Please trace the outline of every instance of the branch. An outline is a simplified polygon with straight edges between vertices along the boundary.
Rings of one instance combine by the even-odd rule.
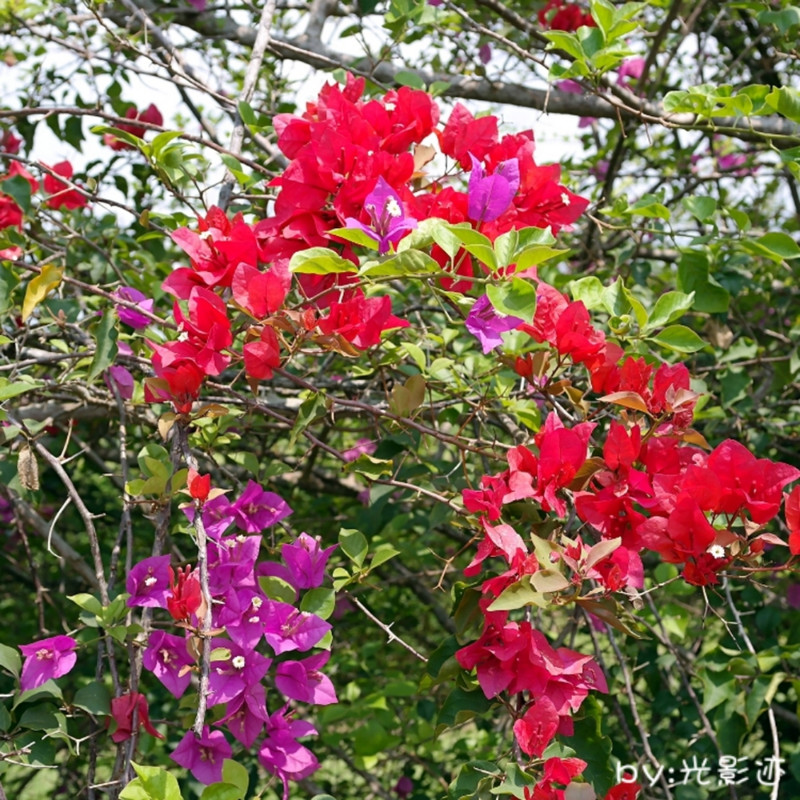
[[[368,56],[352,56],[330,48],[318,41],[309,41],[305,34],[297,38],[271,37],[271,49],[280,57],[301,62],[322,70],[340,67],[383,84],[399,85],[396,79],[399,72],[416,74],[427,86],[437,81],[447,83],[446,96],[535,109],[548,113],[611,119],[630,119],[675,128],[702,130],[754,142],[770,142],[780,150],[800,145],[800,126],[778,115],[752,118],[722,117],[703,119],[692,113],[669,114],[659,105],[651,103],[621,87],[614,87],[615,95],[576,95],[570,93],[531,88],[523,84],[474,79],[469,77],[411,69],[406,65],[396,65],[381,61],[374,61]],[[255,46],[257,30],[249,26],[236,24],[233,18],[177,13],[174,17],[176,22],[206,37],[227,39],[248,47]],[[152,0],[136,0],[138,6],[145,11],[155,11],[156,7]]]

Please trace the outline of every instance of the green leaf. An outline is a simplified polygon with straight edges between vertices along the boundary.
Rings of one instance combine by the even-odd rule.
[[[395,82],[402,86],[406,86],[420,90],[425,90],[425,82],[418,73],[405,70],[400,70],[395,74],[394,79]]]
[[[482,690],[478,688],[471,691],[457,688],[448,695],[439,712],[437,719],[437,726],[451,726],[469,720],[477,714],[485,713],[491,706],[492,702],[486,698]]]
[[[710,266],[709,259],[705,252],[694,250],[682,252],[678,267],[678,288],[685,293],[690,293],[694,294],[693,308],[697,311],[712,313],[724,313],[728,309],[730,298],[729,292],[709,277]]]
[[[273,600],[293,604],[296,599],[296,591],[294,587],[286,581],[276,576],[263,576],[259,578],[259,584],[262,590],[267,597]]]
[[[604,297],[603,295],[605,288],[602,283],[597,277],[592,276],[589,276],[570,282],[568,289],[574,301],[581,301],[589,311],[602,310],[604,307]]]
[[[319,587],[308,590],[304,595],[300,604],[301,610],[314,614],[323,619],[328,619],[334,611],[336,599],[334,589]]]
[[[77,605],[82,609],[94,615],[99,616],[103,615],[103,607],[100,601],[92,595],[85,593],[79,593],[66,597],[71,601]]]
[[[314,392],[307,395],[298,409],[296,419],[289,436],[288,442],[290,447],[295,445],[300,435],[318,418],[325,415],[328,409],[326,396],[324,392]]]
[[[330,249],[322,247],[315,247],[293,254],[289,264],[290,271],[294,273],[313,274],[323,275],[340,273],[355,272],[357,267],[354,263],[339,256]]]
[[[544,608],[549,605],[542,591],[531,586],[531,576],[524,576],[520,580],[507,587],[501,593],[488,607],[487,611],[498,611],[515,610],[526,606],[533,605]]]
[[[692,306],[694,299],[694,293],[686,294],[676,291],[672,291],[660,296],[655,305],[644,330],[648,332],[665,326],[683,316]]]
[[[92,714],[101,716],[110,714],[110,693],[103,683],[95,681],[78,690],[75,695],[72,704],[74,706],[85,710]]]
[[[150,767],[131,763],[138,777],[128,784],[119,795],[121,800],[182,800],[179,785],[176,778],[161,767]]]
[[[92,381],[107,368],[112,365],[117,354],[117,342],[118,334],[115,315],[108,310],[104,313],[100,322],[94,329],[93,334],[96,344],[96,349],[87,376],[87,381]]]
[[[379,459],[365,453],[360,455],[357,459],[345,465],[345,469],[350,472],[354,472],[363,476],[371,480],[377,480],[384,475],[391,475],[394,470],[394,465],[392,461],[383,459]]]
[[[17,381],[11,382],[4,378],[0,378],[0,402],[36,389],[44,385],[41,381],[34,381],[24,376],[24,380],[22,379]]]
[[[766,104],[776,112],[795,122],[800,122],[800,92],[796,89],[785,86],[773,89],[765,99]]]
[[[648,338],[648,340],[656,343],[663,347],[682,353],[692,353],[702,349],[708,345],[693,330],[681,325],[673,325],[666,328],[656,335]]]
[[[632,205],[628,206],[625,213],[629,215],[640,216],[651,218],[657,218],[665,220],[669,220],[672,214],[667,207],[661,203],[655,195],[647,194]]]
[[[782,35],[786,35],[793,28],[800,25],[800,8],[794,6],[790,6],[779,10],[762,10],[757,17],[757,23],[759,27],[764,27],[768,25],[775,25]]]
[[[206,786],[201,795],[201,800],[243,800],[244,796],[244,792],[236,785],[224,782]]]
[[[20,654],[16,649],[4,644],[0,644],[0,667],[7,670],[12,673],[15,677],[19,677],[22,663]]]
[[[438,262],[426,253],[416,250],[408,249],[391,256],[382,261],[369,261],[359,270],[359,274],[369,277],[408,277],[416,275],[428,275],[442,273],[443,271]]]
[[[611,738],[604,734],[601,722],[605,715],[602,707],[596,698],[591,695],[584,702],[581,709],[584,718],[575,720],[573,736],[569,740],[569,745],[574,749],[577,756],[587,762],[583,775],[593,786],[599,797],[604,796],[615,782],[615,774],[610,757],[612,745]]]
[[[338,538],[342,550],[353,563],[359,568],[362,566],[368,551],[368,543],[366,537],[360,531],[352,529],[341,529]]]
[[[247,792],[250,781],[250,777],[246,768],[237,762],[226,758],[223,762],[223,767],[222,774],[223,782],[237,786],[240,790],[243,797]]]
[[[554,569],[542,569],[531,575],[531,585],[537,592],[546,593],[551,593],[560,591],[567,588],[571,585],[569,580],[561,573]]]
[[[486,291],[492,306],[501,314],[519,317],[529,323],[533,321],[536,305],[536,291],[532,285],[523,279],[514,277],[510,281],[494,284],[489,284]]]
[[[788,260],[800,257],[800,248],[793,238],[787,234],[779,232],[772,232],[759,237],[756,241],[760,245],[781,258],[781,259]]]
[[[390,560],[401,553],[390,544],[385,543],[380,545],[375,549],[370,562],[370,569],[373,569]]]
[[[712,218],[716,212],[717,206],[717,202],[715,198],[704,196],[697,196],[695,197],[685,197],[682,202],[685,208],[695,217],[700,221],[706,221]]]
[[[340,227],[331,230],[327,232],[327,236],[332,237],[334,236],[338,238],[367,248],[376,251],[380,248],[377,240],[369,235],[363,230],[359,228]]]
[[[24,213],[29,213],[31,205],[31,186],[28,180],[21,175],[15,175],[13,177],[0,181],[0,190],[14,200]]]

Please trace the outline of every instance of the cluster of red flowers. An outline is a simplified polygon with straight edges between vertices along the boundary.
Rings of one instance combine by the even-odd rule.
[[[163,116],[155,104],[151,104],[143,111],[138,111],[134,105],[126,109],[125,118],[132,121],[128,124],[120,123],[117,128],[142,139],[148,129],[139,123],[146,123],[158,126],[163,126]],[[135,149],[133,145],[118,138],[107,132],[104,136],[104,143],[115,151],[130,150]]]
[[[729,439],[710,452],[702,437],[690,428],[697,394],[691,391],[688,369],[683,365],[655,367],[640,357],[627,357],[594,326],[582,301],[570,301],[550,286],[539,283],[534,322],[517,326],[539,344],[549,344],[550,351],[538,350],[516,359],[515,369],[540,396],[557,396],[572,387],[576,364],[586,368],[596,400],[620,411],[605,429],[588,420],[566,427],[555,412],[549,415],[530,446],[518,445],[507,452],[508,469],[496,475],[482,477],[480,488],[462,492],[466,510],[479,514],[484,536],[465,575],[476,576],[488,558],[501,557],[505,571],[481,583],[484,630],[480,638],[456,654],[464,669],[476,669],[478,681],[488,698],[503,692],[519,697],[513,730],[522,751],[539,758],[556,733],[570,735],[572,717],[591,688],[606,692],[605,680],[591,657],[562,648],[554,649],[526,622],[513,621],[510,612],[531,602],[576,602],[588,610],[604,608],[598,601],[625,587],[643,588],[642,551],[656,551],[665,562],[682,565],[684,580],[698,586],[717,583],[719,571],[738,562],[748,567],[767,545],[788,544],[761,529],[780,512],[786,486],[800,477],[800,470],[783,463],[756,458],[742,445]],[[502,519],[504,512],[519,513],[519,502],[532,502],[539,513],[563,520],[561,533],[535,542],[532,551],[514,527]],[[786,503],[790,554],[800,554],[800,490],[797,486]],[[596,539],[590,547],[568,525],[573,510],[584,534]],[[590,593],[582,597],[582,585],[587,579],[595,582]],[[586,417],[592,416],[585,394],[580,392]],[[541,791],[531,797],[562,797]]]
[[[559,184],[560,167],[535,165],[532,132],[499,137],[497,117],[476,118],[458,104],[443,128],[438,128],[439,110],[429,94],[404,87],[375,100],[363,100],[364,80],[349,77],[346,86],[327,85],[302,116],[278,115],[275,120],[279,146],[291,163],[270,185],[279,187],[274,215],[251,226],[239,215],[231,219],[214,207],[199,221],[199,232],[182,227],[171,236],[190,258],[190,267],[176,268],[163,284],[165,289],[187,305],[186,312],[176,301],[173,315],[183,335],[179,341],[152,345],[156,377],[146,382],[146,397],[151,401],[172,401],[179,413],[188,413],[205,377],[218,375],[236,358],[240,358],[251,381],[268,379],[281,362],[281,336],[304,336],[320,345],[354,355],[379,343],[383,331],[409,324],[393,315],[389,297],[367,297],[357,283],[357,258],[348,242],[333,243],[331,231],[354,223],[364,228],[381,224],[370,200],[384,188],[385,212],[400,236],[424,218],[436,217],[455,223],[470,219],[470,196],[436,179],[417,192],[411,188],[424,176],[420,171],[434,151],[421,143],[434,133],[444,155],[467,167],[491,173],[515,160],[520,175],[519,188],[503,209],[482,222],[482,232],[491,239],[512,228],[551,226],[554,232],[576,220],[588,202]],[[299,274],[295,284],[288,267],[291,256],[311,246],[335,247],[353,263],[353,271],[324,275]],[[235,338],[223,293],[231,292],[235,305],[250,317],[240,357],[231,350]],[[469,255],[463,251],[452,261],[436,246],[432,255],[445,267],[454,262],[461,277],[454,288],[468,290],[474,267]],[[285,308],[285,301],[294,284],[301,299],[298,310]],[[394,243],[397,236],[374,233],[376,240]]]
[[[63,178],[70,182],[73,175],[73,168],[69,161],[62,161],[50,167],[42,164],[46,171],[43,180],[43,187],[47,196],[44,202],[45,206],[52,209],[66,208],[70,210],[85,207],[89,202],[84,194],[56,176]],[[0,192],[0,229],[12,227],[22,230],[23,211],[15,199],[7,194]],[[17,161],[12,161],[7,173],[0,177],[0,183],[18,176],[23,178],[29,183],[31,195],[39,191],[40,185],[38,180]],[[3,137],[3,142],[7,152],[14,153],[19,149],[20,140],[10,134]],[[15,247],[0,251],[0,258],[18,258],[22,250]]]
[[[583,9],[579,4],[565,0],[550,0],[538,13],[538,20],[543,27],[555,30],[574,32],[581,26],[596,27],[596,23],[591,14]]]

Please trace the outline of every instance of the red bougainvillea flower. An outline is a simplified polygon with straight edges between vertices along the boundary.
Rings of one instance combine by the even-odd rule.
[[[163,118],[159,110],[154,104],[150,104],[144,111],[140,112],[133,105],[126,110],[125,118],[134,122],[143,122],[158,126],[163,126]],[[115,151],[130,150],[136,149],[133,145],[119,139],[112,134],[106,133],[104,137],[104,143]],[[141,125],[122,123],[116,127],[139,138],[143,138],[147,129]]]
[[[187,478],[187,485],[190,495],[193,499],[198,500],[202,505],[207,499],[210,492],[211,478],[211,474],[201,475],[193,468],[189,468]]]
[[[111,715],[117,725],[116,729],[111,735],[112,742],[119,743],[130,739],[133,735],[133,718],[135,710],[137,717],[137,729],[143,726],[148,733],[157,738],[164,739],[163,735],[156,730],[150,722],[148,705],[145,696],[135,691],[111,699]]]
[[[78,646],[76,640],[69,636],[61,635],[19,646],[25,659],[20,678],[20,688],[25,691],[39,687],[48,680],[60,677],[68,673],[74,666],[77,660],[75,652]]]
[[[199,611],[203,602],[199,578],[189,566],[175,570],[170,567],[170,588],[173,596],[167,598],[167,607],[172,617],[178,621],[186,621],[190,619],[191,615]]]
[[[325,334],[338,334],[361,350],[365,350],[379,343],[383,330],[409,326],[408,322],[400,319],[391,313],[391,299],[387,296],[366,298],[362,290],[358,289],[349,300],[342,302],[335,301],[331,303],[328,315],[319,321],[319,328]]]
[[[785,510],[786,522],[790,533],[788,542],[791,555],[795,556],[800,555],[800,484],[792,490],[787,499],[785,505]]]
[[[0,150],[8,154],[14,155],[18,153],[23,140],[16,136],[9,130],[5,130],[0,137]]]
[[[538,12],[538,18],[541,25],[552,30],[575,31],[582,26],[595,27],[596,23],[590,13],[585,13],[577,3],[570,3],[565,0],[549,0],[545,7]]]
[[[88,200],[82,193],[57,178],[53,174],[46,173],[43,178],[44,190],[49,196],[45,203],[49,208],[56,209],[63,207],[69,209],[77,209],[88,205]],[[72,180],[73,172],[72,165],[66,160],[53,165],[50,170],[68,180]]]

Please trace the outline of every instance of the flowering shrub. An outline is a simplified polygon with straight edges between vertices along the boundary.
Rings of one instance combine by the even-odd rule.
[[[528,800],[618,800],[706,797],[706,759],[718,755],[720,787],[743,758],[773,759],[759,779],[774,799],[796,745],[779,741],[777,717],[796,701],[794,624],[772,611],[797,604],[782,582],[800,557],[800,474],[792,452],[755,439],[724,416],[745,394],[739,372],[716,386],[714,372],[736,358],[760,364],[751,350],[709,361],[710,343],[724,343],[731,292],[711,272],[726,245],[702,230],[729,199],[681,194],[682,214],[702,229],[684,249],[662,249],[671,212],[661,195],[608,199],[624,138],[592,168],[603,186],[580,185],[568,165],[538,163],[533,131],[510,133],[494,114],[477,115],[460,101],[448,107],[411,80],[387,90],[344,72],[297,113],[256,111],[247,82],[231,114],[237,132],[228,151],[189,97],[204,134],[166,130],[156,103],[118,117],[80,102],[73,119],[94,114],[112,126],[59,128],[66,142],[88,136],[134,158],[50,166],[27,156],[33,136],[23,122],[0,140],[8,165],[0,184],[0,298],[7,313],[2,332],[2,516],[11,571],[30,583],[37,616],[10,628],[0,649],[5,702],[0,703],[0,780],[26,793],[26,769],[54,768],[70,796],[209,800],[314,795],[480,798],[503,794]],[[524,29],[552,42],[565,64],[553,72],[574,102],[647,103],[657,64],[622,45],[638,8],[550,0]],[[450,24],[453,15],[483,38],[493,31],[451,3],[392,4],[385,18],[398,40],[417,25]],[[782,265],[800,254],[790,235],[757,231],[725,264]],[[685,741],[699,744],[698,794],[680,794],[659,760]],[[229,172],[217,205],[200,192],[208,166],[194,144],[218,153]],[[146,14],[135,16],[158,43],[193,93],[200,79]],[[172,12],[187,26],[218,22],[217,10],[196,2]],[[705,113],[700,99],[671,97],[676,126]],[[137,207],[129,231],[111,213],[110,187]],[[743,165],[713,144],[721,177],[749,178]],[[483,70],[498,64],[497,45],[478,38],[471,42]],[[740,116],[747,103],[721,91],[712,103]],[[766,88],[746,94],[750,107],[766,108]],[[242,155],[247,136],[268,156]],[[658,119],[646,105],[636,121]],[[768,313],[789,320],[789,305]],[[227,109],[225,93],[206,88]],[[119,85],[107,97],[119,109]]]

